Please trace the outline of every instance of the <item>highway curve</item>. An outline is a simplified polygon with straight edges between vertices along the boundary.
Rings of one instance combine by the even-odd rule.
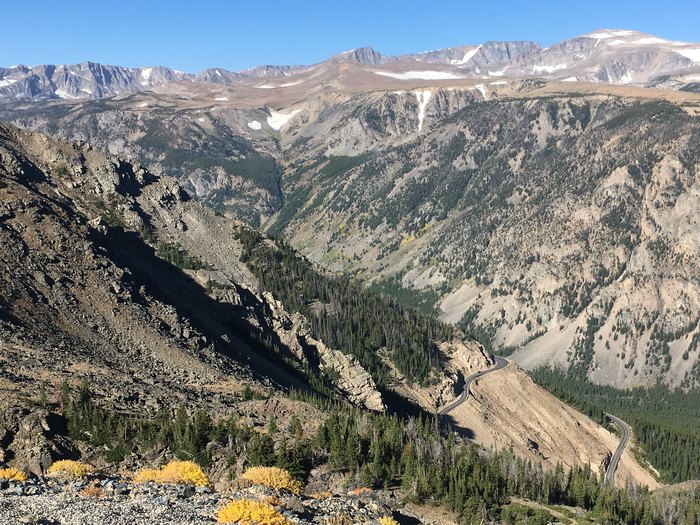
[[[621,430],[621,440],[610,461],[606,470],[605,477],[605,484],[610,485],[614,485],[614,476],[620,461],[623,451],[629,440],[630,434],[630,428],[628,424],[616,416],[606,413],[605,416],[613,422]]]
[[[479,371],[466,377],[463,391],[455,400],[438,410],[438,415],[443,415],[447,414],[455,408],[469,399],[470,390],[470,386],[473,380],[486,374],[503,368],[507,366],[508,362],[505,358],[498,356],[494,356],[495,366],[488,369]]]

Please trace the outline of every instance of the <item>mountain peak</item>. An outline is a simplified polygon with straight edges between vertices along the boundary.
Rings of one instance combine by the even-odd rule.
[[[362,47],[354,49],[339,54],[337,57],[344,59],[358,62],[364,64],[377,65],[391,60],[390,57],[387,57],[378,52],[371,47]]]

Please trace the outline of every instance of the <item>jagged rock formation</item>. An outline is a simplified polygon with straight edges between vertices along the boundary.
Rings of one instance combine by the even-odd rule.
[[[342,53],[314,66],[265,65],[238,72],[231,72],[221,68],[208,69],[198,74],[181,72],[164,67],[129,68],[91,63],[68,65],[15,66],[0,68],[0,100],[11,101],[62,99],[99,99],[143,91],[174,82],[209,83],[231,85],[254,79],[288,77],[308,73],[316,76],[319,68],[329,67],[342,70],[342,63],[350,61],[367,66],[392,65],[392,71],[373,70],[375,74],[398,78],[451,79],[463,78],[478,79],[539,77],[568,82],[598,82],[614,84],[667,87],[697,91],[700,84],[700,47],[696,44],[671,41],[635,31],[623,30],[601,30],[564,41],[544,49],[535,42],[493,42],[397,56],[384,55],[367,46]],[[295,79],[284,83],[294,85]]]

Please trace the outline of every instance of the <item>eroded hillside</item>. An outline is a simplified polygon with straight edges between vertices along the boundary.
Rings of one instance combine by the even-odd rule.
[[[437,305],[444,320],[462,324],[470,332],[515,352],[514,358],[526,368],[555,363],[600,383],[622,386],[654,384],[659,379],[673,386],[691,386],[698,382],[698,238],[694,227],[697,217],[698,99],[694,94],[578,84],[576,89],[537,80],[495,81],[477,84],[473,81],[388,80],[384,89],[361,91],[354,82],[369,75],[350,61],[332,70],[317,69],[308,78],[331,83],[338,91],[309,90],[303,85],[257,91],[247,84],[231,88],[180,85],[175,92],[151,93],[104,101],[15,107],[4,112],[23,124],[86,140],[127,156],[155,163],[156,172],[176,175],[194,196],[282,236],[314,261],[331,270],[350,273],[387,291],[412,296],[417,305]]]

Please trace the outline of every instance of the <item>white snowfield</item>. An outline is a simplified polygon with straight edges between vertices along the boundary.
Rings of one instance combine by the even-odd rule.
[[[227,101],[229,100],[228,97],[217,97],[213,100],[218,101]]]
[[[432,96],[432,91],[428,90],[417,90],[415,92],[418,102],[418,131],[421,131],[424,121],[426,108],[429,101]]]
[[[247,125],[250,129],[255,130],[260,130],[262,127],[261,123],[259,121],[255,120],[248,122]]]
[[[389,77],[401,80],[447,80],[465,78],[463,77],[449,72],[441,71],[429,71],[409,71],[402,73],[398,73],[379,71],[373,72],[378,75]]]
[[[301,109],[294,109],[291,113],[287,113],[277,112],[273,110],[270,111],[270,116],[266,118],[268,125],[275,130],[279,131],[293,116],[301,112]]]
[[[611,38],[620,37],[631,36],[635,34],[635,31],[627,30],[606,30],[592,33],[590,33],[582,36],[589,38],[600,39],[607,39]]]
[[[700,48],[682,48],[680,49],[676,49],[675,51],[680,54],[694,62],[700,63]]]
[[[0,88],[2,87],[6,87],[13,84],[17,82],[17,80],[15,79],[2,79],[4,80],[0,80]]]
[[[458,60],[452,60],[451,63],[457,65],[463,65],[470,61],[476,54],[479,50],[481,48],[481,44],[479,46],[473,49],[466,52],[462,59]]]
[[[150,68],[145,68],[141,70],[140,74],[141,80],[142,78],[141,85],[147,85],[149,80],[150,80],[153,70],[153,68],[149,67]]]
[[[259,86],[254,86],[260,89],[273,89],[289,87],[298,85],[304,82],[301,79],[300,81],[284,83],[276,85],[272,84],[263,84]]]
[[[533,72],[538,73],[544,72],[551,73],[560,70],[565,69],[570,66],[567,64],[557,64],[555,65],[539,65],[533,66]]]
[[[79,97],[77,97],[72,95],[60,89],[56,89],[55,93],[59,98],[66,99],[75,99]]]

